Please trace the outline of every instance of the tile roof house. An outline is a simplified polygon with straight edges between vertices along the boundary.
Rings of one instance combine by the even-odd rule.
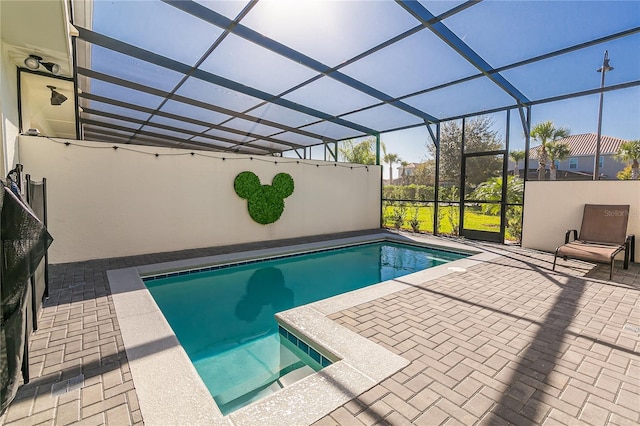
[[[557,179],[566,180],[591,179],[593,174],[597,137],[595,133],[573,135],[557,141],[568,145],[570,149],[570,155],[562,161],[556,161],[557,173]],[[617,173],[626,167],[625,163],[617,160],[615,156],[621,144],[627,141],[624,139],[602,135],[601,138],[601,148],[600,165],[601,179],[615,180]],[[541,147],[538,145],[530,149],[529,170],[536,170],[538,166],[538,154]],[[549,164],[546,165],[548,170]]]

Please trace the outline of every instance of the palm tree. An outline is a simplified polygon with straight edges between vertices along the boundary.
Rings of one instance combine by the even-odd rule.
[[[479,185],[474,191],[471,196],[473,200],[484,201],[498,201],[502,200],[502,177],[492,177]],[[507,199],[504,201],[508,204],[522,204],[524,187],[522,179],[517,176],[507,176]],[[492,203],[488,203],[481,206],[483,213],[495,215],[500,214],[501,204]]]
[[[384,162],[389,164],[390,176],[390,184],[393,185],[393,164],[398,162],[401,161],[401,160],[397,154],[391,153],[386,153],[384,156],[383,160]]]
[[[631,170],[631,180],[638,180],[640,177],[640,166],[639,162],[640,158],[640,140],[633,140],[631,141],[627,141],[621,144],[617,152],[616,156],[619,160],[624,161],[632,161]]]
[[[519,178],[519,161],[521,161],[525,159],[525,151],[521,150],[516,150],[509,153],[509,157],[513,160],[515,164],[514,167],[514,176],[518,176]],[[525,174],[527,169],[527,165],[525,163]]]
[[[555,161],[561,161],[565,159],[570,155],[571,150],[569,146],[565,143],[557,142],[552,143],[547,143],[547,151],[548,157],[550,161],[550,180],[555,182],[556,178],[556,168]]]
[[[350,140],[343,141],[343,146],[338,149],[342,161],[353,163],[372,165],[376,163],[376,141],[373,139],[368,139],[357,144]]]
[[[551,120],[545,122],[539,123],[532,128],[530,135],[532,138],[540,143],[540,149],[538,153],[539,164],[538,169],[538,180],[545,180],[545,174],[546,164],[548,160],[548,154],[547,145],[550,143],[560,139],[568,137],[570,135],[570,131],[564,127],[556,128]]]

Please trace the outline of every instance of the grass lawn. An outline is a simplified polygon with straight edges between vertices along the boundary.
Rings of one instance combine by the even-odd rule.
[[[469,229],[499,232],[500,222],[500,217],[498,216],[483,214],[479,209],[475,211],[468,209],[465,212],[465,228]],[[418,206],[420,207],[407,206],[403,223],[401,228],[407,230],[413,230],[409,222],[413,219],[417,208],[417,219],[419,222],[419,231],[433,233],[433,206]],[[452,234],[454,226],[457,227],[459,223],[459,207],[457,206],[443,206],[439,207],[440,222],[439,227],[439,232],[445,234]],[[393,216],[395,207],[391,206],[386,206],[384,212],[384,227],[395,228]]]

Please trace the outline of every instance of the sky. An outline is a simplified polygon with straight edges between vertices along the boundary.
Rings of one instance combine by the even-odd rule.
[[[201,70],[269,95],[281,95],[284,102],[294,102],[331,116],[338,116],[361,126],[380,131],[422,123],[423,118],[388,105],[358,111],[380,102],[369,89],[390,97],[401,97],[405,107],[441,119],[515,104],[514,97],[486,77],[423,93],[418,91],[479,73],[478,69],[431,31],[423,29],[343,67],[348,60],[392,37],[415,28],[420,22],[394,1],[323,1],[261,0],[239,21],[244,27],[304,55],[293,60],[233,33],[221,39],[223,29],[160,1],[95,1],[93,30],[166,57],[190,67],[218,40],[219,44],[200,66]],[[606,73],[606,86],[640,81],[640,0],[620,1],[503,1],[485,0],[441,21],[458,47],[468,53],[470,48],[480,59],[480,67],[496,68],[630,29],[637,29],[633,35],[600,43],[573,52],[501,71],[502,78],[531,101],[599,88],[604,50],[608,50],[613,71]],[[278,106],[262,107],[257,91],[243,93],[190,76],[179,88],[183,74],[94,45],[91,66],[98,71],[166,91],[178,87],[176,94],[296,127],[317,121],[319,116]],[[551,119],[556,125],[568,127],[572,134],[597,132],[598,95],[533,106],[532,124]],[[640,85],[629,89],[607,92],[604,97],[603,134],[626,139],[640,139]],[[400,132],[381,133],[388,150],[408,162],[422,162],[427,154],[428,132],[422,127]],[[170,101],[161,110],[269,136],[280,130]],[[91,90],[150,108],[160,107],[162,98],[107,86],[95,80]],[[247,2],[198,0],[199,4],[233,20]],[[330,123],[320,123],[301,128],[340,140],[355,131]],[[420,1],[431,14],[438,15],[464,1]],[[322,67],[339,67],[342,78],[321,77],[310,82]],[[511,148],[523,149],[522,132],[517,121],[511,135]],[[349,80],[368,86],[369,95],[344,83]],[[495,115],[496,130],[504,136],[504,116]],[[289,142],[312,143],[303,136],[289,135]]]
[[[557,127],[567,127],[571,134],[597,133],[599,95],[591,95],[532,107],[532,125],[549,120],[553,121]],[[640,86],[606,93],[603,99],[602,134],[629,140],[640,139]],[[383,133],[380,138],[385,144],[388,152],[398,154],[402,161],[413,162],[420,162],[429,157],[426,147],[430,140],[429,132],[422,126],[417,128],[389,133]],[[512,109],[511,116],[512,121],[511,125],[510,150],[524,150],[524,133],[522,129],[517,111]],[[506,113],[491,114],[495,124],[494,128],[504,140],[506,117],[501,119]],[[384,178],[389,176],[388,165],[385,165]],[[594,72],[598,78],[599,73]],[[532,146],[537,144],[532,141]]]

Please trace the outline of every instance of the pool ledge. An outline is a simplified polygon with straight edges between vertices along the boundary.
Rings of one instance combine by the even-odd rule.
[[[260,425],[282,425],[286,418],[286,424],[306,425],[312,423],[379,383],[409,364],[407,360],[334,322],[310,306],[307,305],[276,314],[276,319],[329,358],[340,360],[276,393],[228,415],[234,425],[255,425],[258,418]]]
[[[386,233],[289,247],[228,255],[108,271],[107,275],[118,320],[144,422],[148,425],[166,424],[167,418],[176,424],[254,425],[258,419],[261,425],[281,425],[285,419],[287,424],[310,424],[382,381],[409,364],[406,359],[332,321],[327,316],[340,311],[465,269],[500,256],[499,252],[490,253],[463,244],[418,236],[411,238]],[[473,255],[464,259],[279,313],[276,320],[297,334],[329,358],[338,361],[274,394],[225,416],[221,412],[141,279],[141,275],[204,264],[259,257],[291,251],[301,251],[344,244],[381,240],[424,243],[442,248],[465,251]]]

